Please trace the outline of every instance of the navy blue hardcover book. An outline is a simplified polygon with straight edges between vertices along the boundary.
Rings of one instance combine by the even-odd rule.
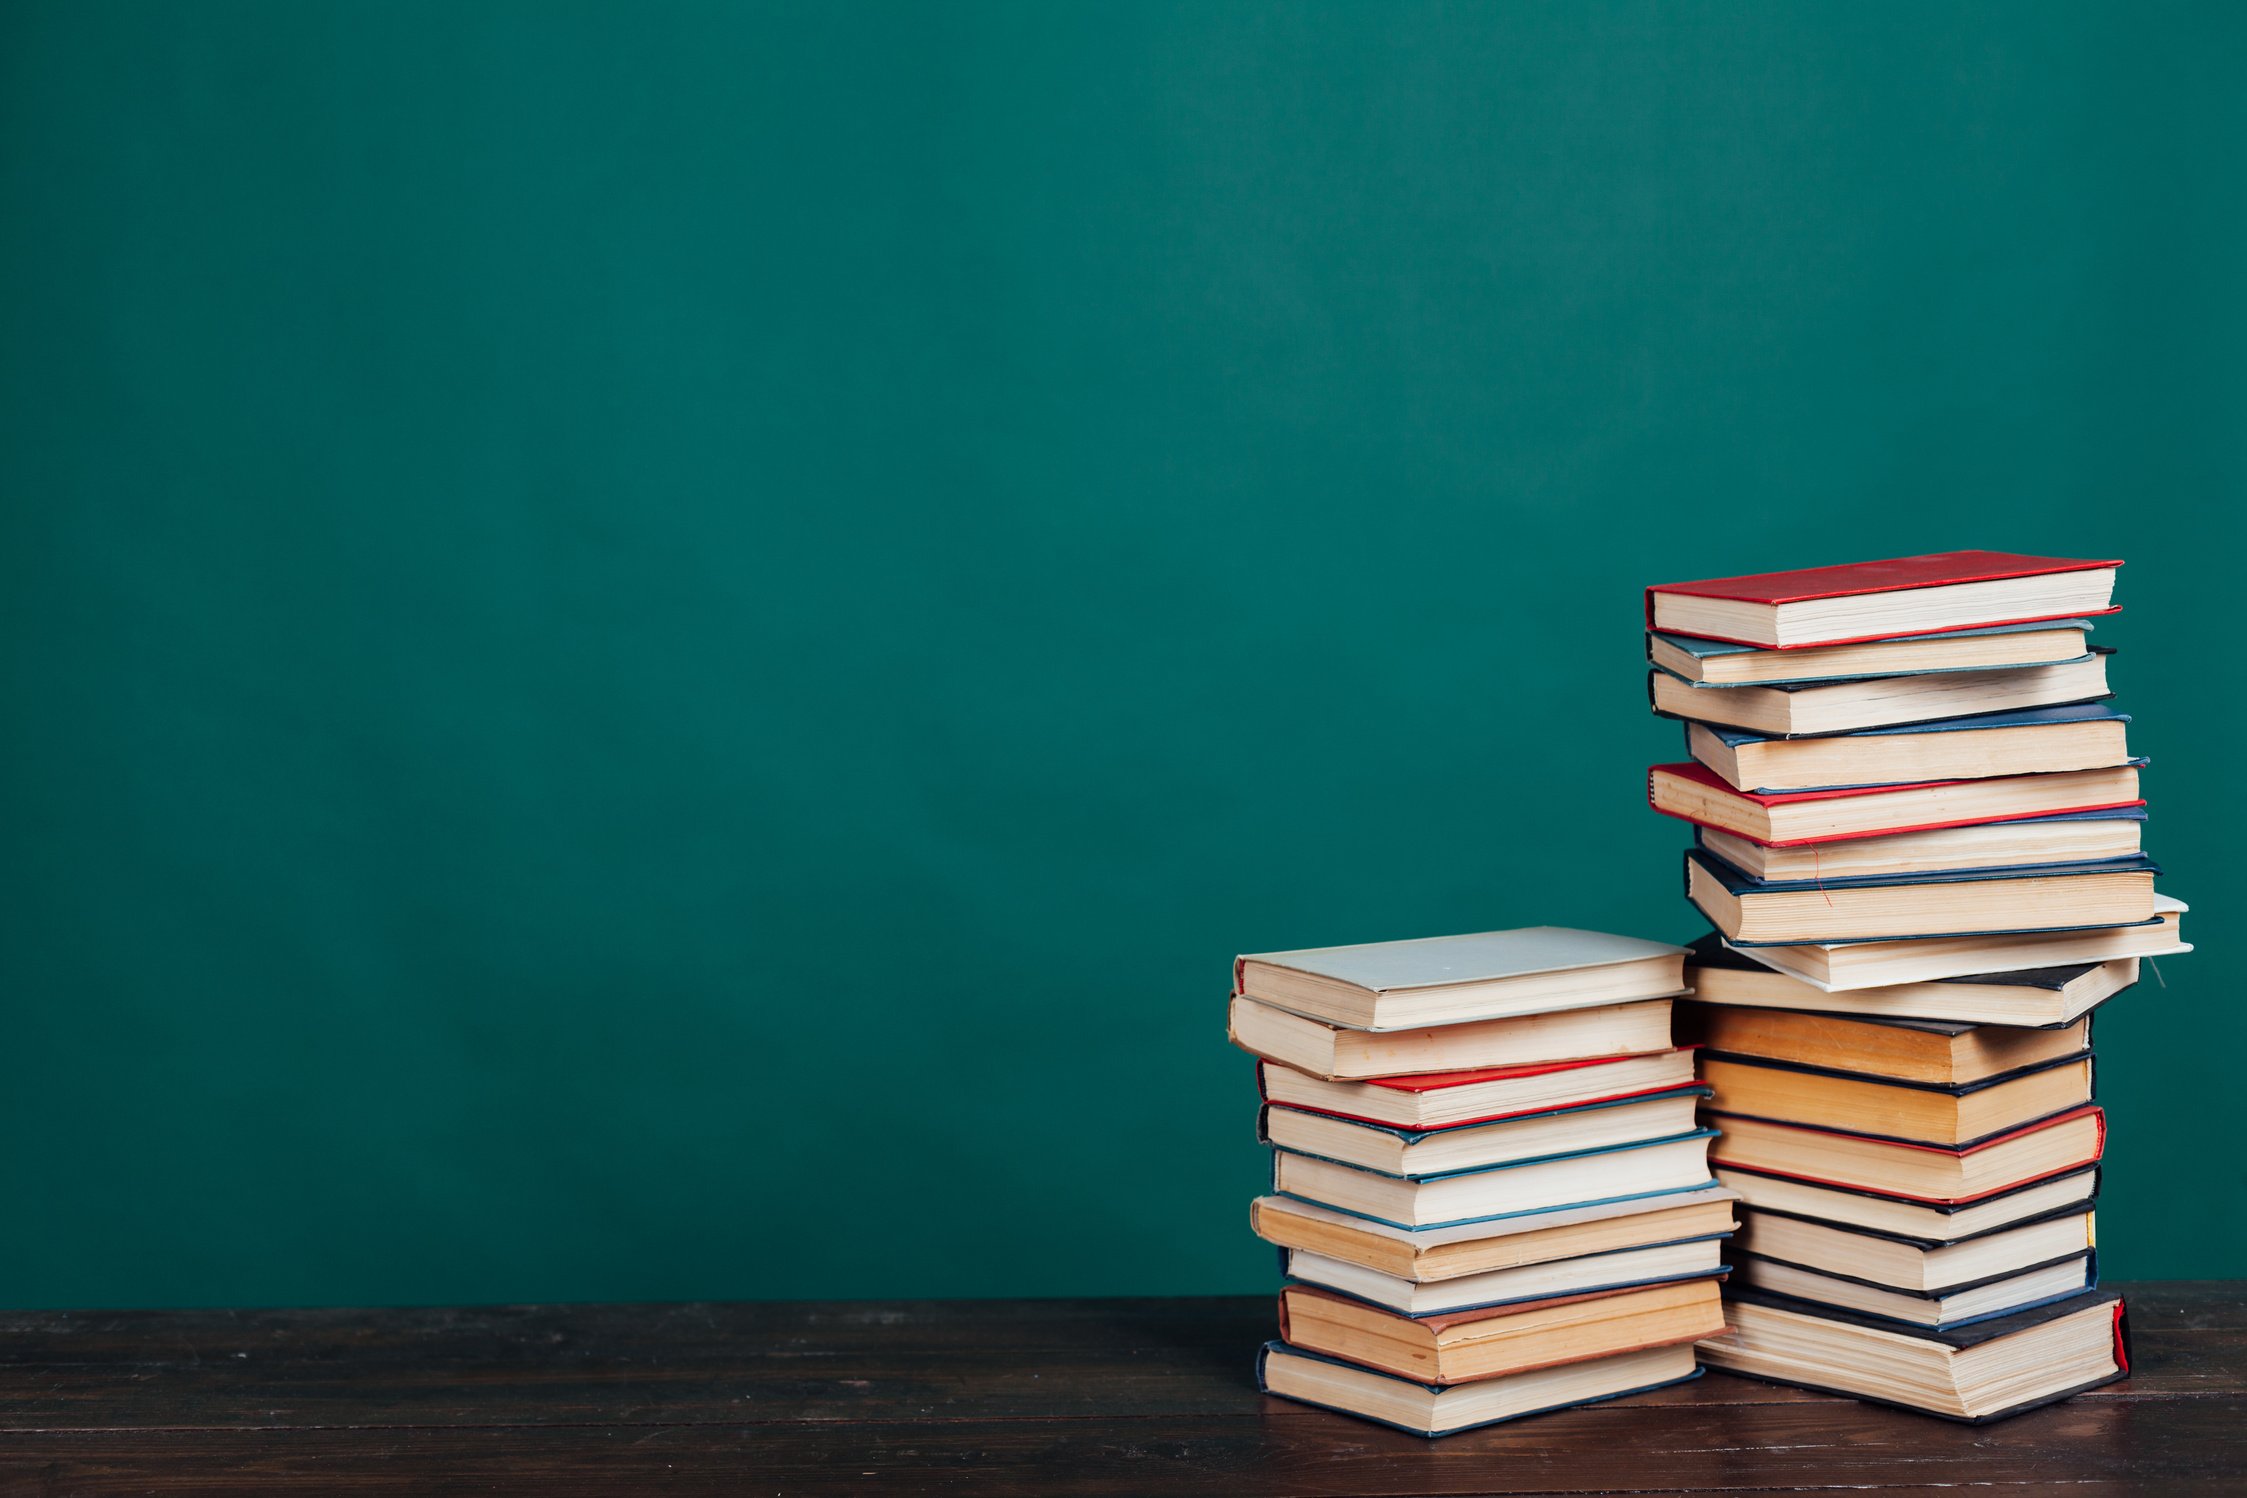
[[[1696,1364],[1689,1373],[1588,1399],[1564,1402],[1489,1419],[1423,1430],[1296,1394],[1277,1394],[1268,1384],[1267,1365],[1274,1354],[1331,1364],[1363,1377],[1383,1379],[1399,1385],[1422,1388],[1438,1398],[1451,1390],[1473,1388],[1473,1384],[1447,1386],[1422,1384],[1274,1340],[1263,1344],[1257,1361],[1256,1376],[1259,1391],[1423,1437],[1434,1438],[1564,1409],[1577,1408],[1690,1381],[1701,1376],[1702,1369]]]
[[[1655,715],[1688,724],[1707,721],[1691,714],[1669,711],[1659,705],[1656,690],[1656,674],[1695,692],[1774,692],[1786,694],[1813,693],[1848,686],[1850,681],[1832,679],[1766,683],[1743,686],[1691,681],[1658,664],[1649,671],[1647,691],[1650,707]],[[1843,728],[1815,730],[1772,736],[1790,739],[1836,737],[1867,731]],[[2112,688],[2076,697],[2071,705],[2096,704],[2114,696]],[[2081,659],[2115,654],[2111,647],[2094,647]],[[1946,721],[1940,715],[1911,724],[1886,726],[1915,726]],[[1706,711],[1720,711],[1712,697],[1712,706]]]
[[[2112,1305],[2115,1371],[2041,1398],[1986,1415],[1963,1416],[1881,1398],[1856,1390],[1808,1381],[1725,1369],[1736,1375],[1860,1399],[1967,1424],[1984,1424],[2068,1399],[2077,1394],[2128,1377],[2130,1362],[2130,1332],[2122,1296],[2111,1291],[2088,1289],[2055,1302],[1963,1326],[1942,1329],[1916,1328],[1901,1333],[1894,1323],[1851,1310],[1831,1307],[1734,1284],[1727,1292],[1730,1300],[1863,1328],[1902,1335],[1961,1351],[2097,1306]]]
[[[1841,734],[1803,736],[1760,733],[1736,727],[1690,721],[1683,724],[1687,753],[1695,759],[1695,734],[1707,734],[1730,751],[1762,745],[1882,738],[1967,732],[2031,732],[2040,729],[2104,722],[2127,724],[2133,719],[2099,700],[1864,729]],[[1757,794],[1791,794],[1809,791],[1847,789],[1881,785],[1916,784],[1942,777],[1922,774],[1899,779],[1856,780],[1812,785],[1757,785],[1742,788]],[[2069,764],[2069,769],[2143,767],[2151,763],[2146,757],[2123,755],[2103,764]]]
[[[1698,845],[1684,852],[1687,899],[1692,900],[1692,877],[1696,866],[1732,897],[1779,893],[1808,892],[1830,893],[1853,889],[1925,885],[1964,885],[2013,880],[2080,877],[2099,874],[2160,873],[2160,868],[2144,855],[2089,863],[1859,876],[1821,880],[1759,881]],[[1734,947],[1852,944],[1863,941],[1977,937],[2047,931],[2115,928],[2120,925],[2153,924],[2159,917],[2144,922],[2097,922],[2081,925],[2045,925],[1991,929],[1916,931],[1907,935],[1806,937],[1781,941],[1745,939],[1727,934],[1725,940]]]

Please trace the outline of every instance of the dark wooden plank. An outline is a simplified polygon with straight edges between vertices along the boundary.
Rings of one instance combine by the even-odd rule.
[[[0,1319],[0,1429],[548,1424],[738,1424],[803,1421],[1171,1418],[1186,1415],[1330,1419],[1259,1399],[1249,1383],[1253,1348],[1271,1333],[1272,1303],[1262,1296],[1206,1299],[528,1307],[455,1310],[15,1313]],[[2238,1286],[2155,1284],[2130,1289],[2140,1361],[2132,1381],[2089,1397],[2110,1401],[2247,1393],[2247,1297]],[[1714,1375],[1646,1399],[1672,1406],[1837,1404],[1833,1398]]]
[[[1597,1407],[1431,1442],[1341,1420],[1207,1418],[709,1426],[358,1430],[64,1432],[0,1435],[0,1492],[108,1495],[197,1491],[248,1494],[537,1493],[562,1498],[659,1487],[668,1494],[856,1494],[872,1492],[1142,1495],[1541,1494],[1802,1491],[1951,1486],[2221,1492],[2247,1472],[2247,1401],[2212,1399],[2080,1402],[1978,1429],[1853,1405]]]

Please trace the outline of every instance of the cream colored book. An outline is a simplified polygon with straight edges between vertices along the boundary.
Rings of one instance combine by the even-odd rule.
[[[1409,1283],[1432,1283],[1523,1266],[1721,1235],[1734,1230],[1734,1191],[1711,1184],[1653,1196],[1569,1206],[1502,1219],[1436,1228],[1404,1228],[1287,1197],[1261,1196],[1251,1205],[1251,1231],[1269,1243],[1351,1263]]]
[[[1682,991],[1682,949],[1670,944],[1573,928],[1533,927],[1473,934],[1246,955],[1236,959],[1234,991],[1271,1006],[1343,1027],[1382,1031],[1455,1024],[1673,996]]]
[[[2156,893],[2152,900],[2153,920],[2121,927],[1840,943],[1751,947],[1741,954],[1835,997],[1850,991],[1955,980],[1971,976],[2083,963],[2107,964],[2190,952],[2192,947],[2181,940],[2181,918],[2188,908],[2183,902]]]

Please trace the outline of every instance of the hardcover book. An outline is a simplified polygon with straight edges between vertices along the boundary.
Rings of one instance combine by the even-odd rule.
[[[2023,1222],[2012,1223],[1949,1242],[1930,1242],[1902,1235],[1760,1209],[1744,1209],[1740,1248],[1768,1261],[1806,1269],[1865,1286],[1922,1295],[1942,1295],[1976,1288],[2028,1271],[2084,1256],[2095,1248],[2094,1212],[2090,1201],[2076,1201]]]
[[[1737,1285],[1727,1306],[1727,1331],[1700,1345],[1704,1362],[1729,1371],[1976,1423],[2020,1413],[2126,1376],[2130,1367],[2123,1301],[2111,1292],[2091,1290],[2049,1305],[1953,1329],[1904,1332],[1885,1321]]]
[[[1708,1089],[1691,1085],[1643,1097],[1588,1104],[1486,1122],[1415,1131],[1285,1107],[1266,1107],[1258,1127],[1263,1140],[1284,1150],[1408,1179],[1424,1179],[1470,1170],[1682,1135],[1693,1131],[1697,1105]]]
[[[1440,1129],[1648,1096],[1693,1085],[1693,1062],[1689,1048],[1673,1048],[1646,1055],[1552,1062],[1522,1066],[1339,1081],[1311,1076],[1267,1061],[1258,1067],[1259,1090],[1266,1102],[1411,1130]]]
[[[1744,1208],[1765,1215],[1784,1214],[1888,1234],[1930,1245],[1956,1242],[2034,1220],[2049,1213],[2087,1203],[2098,1194],[2099,1170],[2093,1164],[2042,1176],[1965,1201],[1938,1201],[1900,1196],[1882,1189],[1809,1180],[1740,1165],[1720,1165],[1717,1172],[1721,1184],[1739,1194]]]
[[[1426,1283],[1374,1271],[1349,1261],[1294,1249],[1283,1252],[1283,1272],[1292,1280],[1360,1300],[1409,1317],[1450,1314],[1518,1305],[1565,1296],[1594,1295],[1726,1274],[1722,1257],[1725,1238],[1711,1237],[1618,1250]]]
[[[1797,684],[1816,681],[1855,680],[1887,676],[2010,669],[2080,660],[2091,652],[2085,636],[2093,627],[2087,619],[1969,629],[1888,641],[1778,651],[1681,635],[1648,634],[1648,662],[1688,682],[1720,686]]]
[[[1407,1282],[1430,1283],[1553,1261],[1719,1236],[1733,1232],[1735,1192],[1712,1183],[1655,1197],[1572,1206],[1518,1215],[1505,1220],[1437,1228],[1405,1229],[1281,1196],[1260,1197],[1251,1207],[1251,1231],[1269,1243],[1351,1263]]]
[[[1646,624],[1654,630],[1776,649],[1849,643],[2004,624],[2091,617],[2114,612],[2111,597],[2119,561],[2041,557],[2002,552],[1969,550],[1877,561],[1657,585],[1646,589]]]
[[[2146,811],[2141,805],[1775,848],[1710,826],[1695,827],[1694,836],[1701,846],[1758,880],[1783,880],[2101,861],[2139,855]]]
[[[1731,949],[1713,932],[1692,943],[1688,971],[1697,999],[1716,1007],[1748,1006],[1893,1019],[1906,1018],[2008,1027],[2051,1028],[2072,1024],[2110,997],[2134,985],[2139,979],[2139,959],[2132,957],[2003,971],[1962,971],[1950,976],[1834,991],[1771,966],[1772,961],[1799,955],[1794,949],[1755,948],[1752,953]],[[2065,942],[2075,937],[2040,935],[1993,939],[1962,962],[2005,962],[2012,951],[2006,943]],[[1872,952],[1873,946],[1836,947],[1832,951]],[[1955,944],[1975,950],[1972,938]]]
[[[1447,1435],[1555,1410],[1576,1407],[1685,1382],[1699,1376],[1693,1345],[1682,1343],[1448,1387],[1395,1376],[1272,1341],[1264,1346],[1258,1361],[1258,1387],[1263,1392],[1427,1437]]]
[[[1682,1135],[1418,1179],[1401,1178],[1284,1150],[1274,1150],[1273,1191],[1398,1227],[1417,1228],[1491,1221],[1568,1206],[1651,1199],[1666,1193],[1693,1190],[1709,1184],[1708,1149],[1715,1130],[1701,1129]]]
[[[1702,1077],[1713,1093],[1709,1106],[1711,1114],[1843,1130],[1857,1135],[1950,1148],[1968,1146],[2093,1101],[2093,1057],[2089,1051],[2045,1061],[1999,1075],[1961,1083],[1913,1081],[1779,1061],[1711,1055],[1702,1059]]]
[[[1733,947],[1988,935],[2014,932],[2118,927],[2154,919],[2156,865],[2142,857],[2105,863],[1786,882],[1755,881],[1699,848],[1685,853],[1687,896]]]
[[[2104,652],[2096,650],[2079,661],[2009,670],[1764,686],[1719,687],[1687,682],[1658,668],[1648,673],[1649,702],[1655,713],[1686,720],[1736,726],[1782,737],[1858,732],[1875,727],[2097,699],[2108,694]]]
[[[1531,928],[1241,956],[1235,960],[1235,993],[1342,1027],[1388,1030],[1451,1024],[1676,995],[1682,988],[1682,949],[1642,939],[1560,927]]]
[[[1960,1328],[2076,1296],[2098,1284],[2094,1255],[2089,1249],[2079,1249],[2067,1257],[1973,1285],[1940,1291],[1909,1291],[1877,1286],[1743,1253],[1733,1279],[1742,1288],[1787,1296],[1826,1308],[1846,1311],[1899,1331]]]
[[[1772,846],[1808,844],[2141,805],[2136,767],[1783,793],[1739,791],[1698,761],[1656,765],[1649,770],[1648,800],[1656,811]]]
[[[2094,1103],[1989,1138],[1954,1147],[1910,1142],[1827,1128],[1742,1117],[1727,1117],[1713,1165],[1726,1169],[1742,1168],[1822,1186],[1875,1192],[1923,1203],[1962,1205],[2040,1180],[2080,1171],[2100,1161],[2105,1139],[2104,1114]]]
[[[1755,960],[1832,995],[1875,987],[1945,980],[2012,969],[2163,956],[2192,950],[2180,937],[2184,903],[2159,894],[2153,898],[2154,919],[2136,925],[2108,928],[1882,941],[1753,946],[1746,949]]]
[[[1555,1298],[1477,1311],[1410,1317],[1315,1287],[1294,1284],[1280,1295],[1280,1337],[1291,1346],[1355,1362],[1391,1374],[1447,1385],[1696,1340],[1720,1332],[1724,1326],[1717,1279],[1704,1277],[1638,1288]]]
[[[1905,1082],[1950,1085],[1979,1082],[2088,1053],[2091,1016],[2084,1015],[2067,1024],[2039,1028],[1885,1016],[1854,1017],[1783,1009],[1697,1003],[1688,1006],[1680,1024],[1714,1055],[1741,1057]]]
[[[1843,736],[1788,738],[1696,723],[1686,726],[1687,752],[1735,789],[1770,794],[1963,780],[2144,765],[2130,755],[2125,741],[2129,717],[2099,703],[2082,703],[1871,729]]]

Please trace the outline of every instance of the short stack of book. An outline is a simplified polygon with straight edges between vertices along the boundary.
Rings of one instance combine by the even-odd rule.
[[[2008,1415],[2125,1375],[2123,1305],[2099,1286],[2093,1222],[2106,1122],[2092,1087],[2091,1009],[2137,981],[2140,958],[2178,952],[2182,905],[2158,894],[2139,840],[2145,813],[2124,716],[2106,705],[2105,653],[2088,643],[2094,619],[2109,612],[2117,562],[1965,552],[1649,588],[1650,694],[1656,711],[1683,720],[1688,761],[1653,767],[1648,792],[1654,809],[1696,824],[1685,862],[1686,895],[1715,929],[1694,944],[1687,968],[1697,999],[1680,1018],[1697,1041],[1719,1179],[1743,1198],[1724,1334],[1703,1344],[1709,1365],[1974,1421]]]
[[[1723,1326],[1718,1290],[1734,1195],[1712,1179],[1691,1052],[1672,1041],[1673,1000],[1685,989],[1681,947],[1585,931],[1547,927],[1242,957],[1235,964],[1229,1038],[1259,1058],[1260,1136],[1273,1149],[1272,1193],[1253,1203],[1252,1229],[1281,1250],[1280,1338],[1263,1349],[1258,1376],[1266,1391],[1429,1436],[1606,1399],[1696,1377],[1695,1343]]]

